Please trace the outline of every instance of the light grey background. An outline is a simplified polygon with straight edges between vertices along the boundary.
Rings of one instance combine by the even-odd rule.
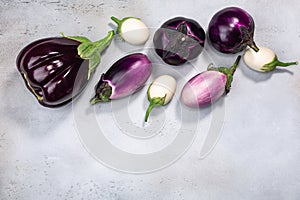
[[[286,70],[280,70],[267,74],[262,74],[251,71],[242,63],[236,72],[231,92],[224,100],[226,114],[223,126],[222,136],[211,154],[203,160],[199,160],[201,137],[197,137],[193,145],[179,161],[167,168],[151,174],[135,175],[121,173],[105,167],[92,158],[82,146],[76,131],[71,105],[58,109],[51,110],[41,107],[27,90],[15,66],[16,55],[24,45],[39,38],[50,36],[57,36],[61,32],[71,35],[85,35],[94,40],[104,36],[114,26],[108,25],[111,14],[118,17],[133,16],[140,17],[150,27],[157,27],[169,18],[176,16],[184,16],[196,19],[206,30],[210,19],[216,11],[226,6],[234,5],[242,7],[251,13],[256,23],[255,38],[256,43],[273,49],[281,60],[286,61],[300,60],[300,13],[300,4],[297,0],[283,1],[232,1],[228,0],[218,1],[135,1],[125,0],[115,1],[19,0],[0,0],[0,7],[0,117],[0,199],[140,199],[291,199],[300,199],[300,71],[299,66],[293,66]],[[217,54],[206,45],[206,49],[217,64],[227,66],[231,64],[235,56]],[[106,69],[105,64],[111,63],[104,55],[97,74]]]

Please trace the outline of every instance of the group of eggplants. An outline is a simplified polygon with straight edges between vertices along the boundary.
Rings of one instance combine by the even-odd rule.
[[[58,107],[66,104],[82,92],[99,64],[102,52],[109,46],[115,34],[112,29],[103,39],[93,42],[82,36],[67,36],[46,38],[35,41],[29,44],[22,49],[17,57],[17,67],[23,78],[28,89],[36,98],[40,104],[46,107]],[[278,60],[277,56],[271,49],[256,45],[253,39],[255,26],[254,21],[250,14],[243,9],[236,7],[227,7],[214,14],[208,26],[208,38],[211,44],[217,51],[227,54],[234,54],[244,51],[243,58],[246,65],[255,71],[266,72],[272,71],[278,66],[284,67],[299,64],[295,62],[282,62]],[[155,52],[167,65],[179,66],[197,57],[203,50],[206,38],[205,32],[198,22],[192,19],[181,17],[176,17],[164,22],[154,35],[153,40]],[[100,76],[100,80],[95,87],[94,97],[90,100],[91,105],[101,102],[106,102],[128,96],[142,88],[151,75],[152,65],[148,56],[142,53],[134,53],[117,60],[108,70]],[[190,107],[203,107],[211,104],[230,91],[234,73],[241,58],[240,54],[231,67],[216,67],[208,66],[207,70],[192,77],[184,86],[181,93],[181,99],[184,104]],[[149,105],[144,119],[146,122],[153,107],[165,105],[171,101],[177,87],[175,78],[169,75],[162,75],[154,80],[148,87],[147,94]],[[127,17],[120,20],[115,17],[110,17],[117,25],[117,32],[122,40],[133,45],[142,45],[149,39],[149,29],[139,18]]]

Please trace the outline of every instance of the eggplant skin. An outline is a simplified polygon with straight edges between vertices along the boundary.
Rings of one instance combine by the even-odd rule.
[[[88,67],[89,61],[83,59],[78,55],[77,48],[81,43],[65,37],[52,37],[50,38],[46,38],[35,41],[29,44],[22,49],[18,55],[16,61],[17,69],[21,74],[29,91],[35,96],[40,104],[46,107],[58,107],[66,104],[69,102],[83,90],[87,83]]]
[[[162,59],[165,63],[177,66],[182,64],[189,60],[193,59],[200,55],[204,47],[205,39],[205,32],[199,23],[192,19],[181,17],[175,17],[163,23],[161,27],[156,31],[154,35],[153,40],[155,51]]]
[[[212,18],[209,24],[208,31],[209,40],[211,41],[211,45],[218,51],[222,53],[230,54],[234,54],[243,51],[249,44],[250,46],[253,41],[255,27],[255,23],[251,15],[246,11],[240,8],[236,7],[229,7],[221,10],[216,13]]]
[[[118,60],[109,68],[107,72],[102,75],[99,81],[95,87],[95,95],[90,104],[94,104],[100,102],[106,102],[115,99],[119,99],[130,95],[142,88],[150,76],[152,71],[152,63],[146,55],[142,53],[132,53],[134,54],[127,55]]]
[[[227,79],[226,75],[223,73],[216,71],[205,71],[192,77],[184,86],[182,90],[181,97],[182,102],[186,105],[190,107],[196,108],[197,107],[204,107],[210,105],[220,98],[224,93],[225,91],[225,87]]]

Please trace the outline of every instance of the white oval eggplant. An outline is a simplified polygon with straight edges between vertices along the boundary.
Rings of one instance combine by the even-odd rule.
[[[292,65],[296,65],[299,63],[297,62],[282,62],[278,60],[277,56],[271,49],[261,46],[260,45],[258,53],[257,51],[256,53],[253,49],[250,48],[246,50],[243,56],[244,61],[247,66],[252,69],[256,71],[263,72],[267,72],[272,71],[278,66],[282,67],[286,67]]]
[[[118,26],[117,31],[118,34],[120,34],[121,38],[125,41],[131,44],[136,45],[140,45],[145,43],[148,39],[150,34],[149,31],[148,27],[138,18],[132,17],[127,17],[120,20],[113,16],[110,18],[115,22],[116,22]]]
[[[168,104],[171,100],[176,90],[176,84],[177,86],[176,80],[175,78],[169,75],[162,75],[155,79],[150,85],[147,92],[148,99],[150,103],[147,109],[145,117],[145,122],[147,122],[150,113],[154,106],[162,106]]]

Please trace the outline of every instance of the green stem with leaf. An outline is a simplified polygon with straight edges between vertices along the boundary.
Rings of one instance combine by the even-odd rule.
[[[278,60],[277,56],[275,56],[275,58],[269,63],[264,65],[261,69],[265,72],[273,71],[277,66],[283,67],[287,67],[293,65],[297,65],[298,63],[297,61],[293,62],[282,62]]]
[[[86,59],[89,60],[89,66],[88,75],[87,79],[89,80],[92,72],[96,69],[100,62],[101,58],[101,54],[105,48],[106,49],[109,46],[115,34],[113,30],[108,32],[107,36],[100,40],[93,42],[88,39],[88,38],[81,36],[65,36],[62,32],[63,37],[64,37],[77,41],[81,43],[77,48],[78,54],[82,59]]]
[[[225,90],[226,94],[230,92],[231,84],[233,80],[233,76],[235,72],[241,58],[240,54],[235,61],[235,62],[230,68],[224,67],[214,68],[209,66],[208,69],[209,70],[219,71],[220,72],[226,75],[227,79],[226,77],[226,81]]]
[[[152,97],[150,96],[150,92],[152,84],[151,84],[148,89],[147,92],[147,96],[150,103],[146,111],[145,117],[144,120],[146,123],[148,120],[148,118],[150,113],[155,106],[162,106],[164,105],[167,94],[166,94],[162,97]]]

